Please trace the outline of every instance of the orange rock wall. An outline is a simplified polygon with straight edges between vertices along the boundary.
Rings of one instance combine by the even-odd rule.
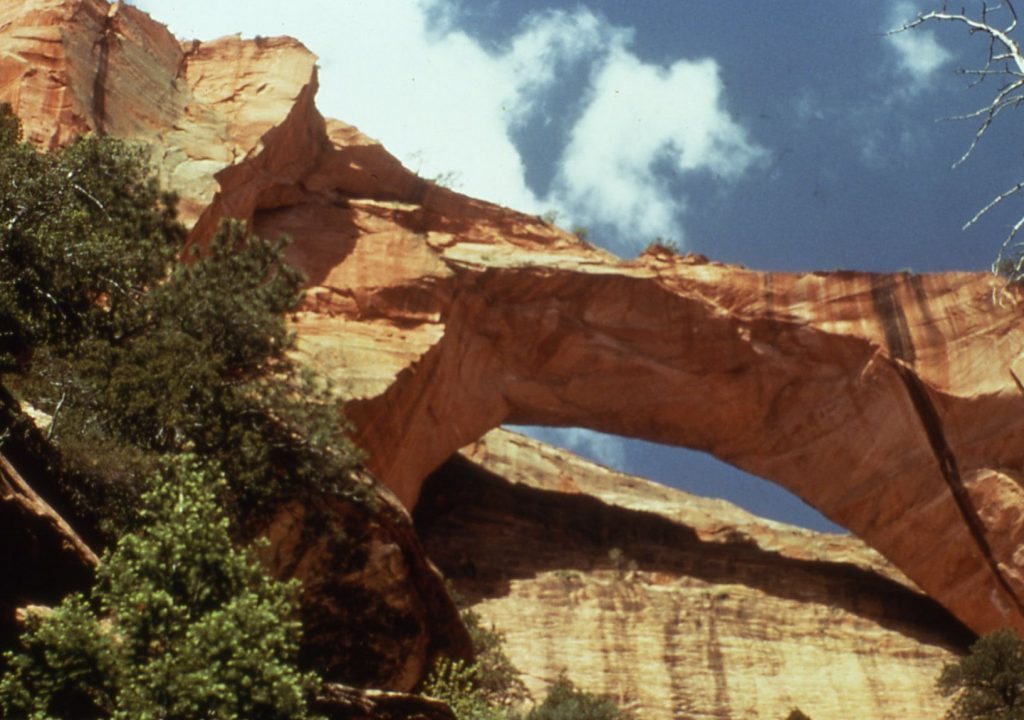
[[[935,677],[963,646],[966,631],[932,601],[917,592],[880,557],[851,536],[823,535],[752,517],[725,502],[696,497],[603,468],[515,434],[496,429],[465,449],[430,476],[416,511],[417,528],[431,557],[478,614],[505,634],[506,650],[535,698],[541,698],[563,669],[577,685],[612,698],[645,720],[760,718],[782,720],[796,705],[812,718],[870,718],[875,719],[942,718],[947,704],[935,689]]]
[[[931,595],[980,633],[1006,624],[1024,630],[1019,540],[1020,473],[1024,463],[1024,403],[1019,356],[1024,341],[1016,295],[985,274],[763,273],[659,253],[623,262],[541,221],[432,186],[406,170],[380,146],[339,122],[325,122],[315,109],[315,58],[294,40],[226,40],[179,46],[142,12],[96,0],[19,0],[0,10],[0,43],[5,49],[0,89],[25,118],[30,137],[52,146],[87,128],[149,141],[165,178],[182,194],[186,219],[196,219],[193,240],[202,243],[223,216],[244,217],[261,234],[291,233],[291,257],[310,275],[310,299],[294,323],[306,360],[334,377],[353,399],[349,406],[374,472],[412,508],[425,476],[455,450],[503,422],[581,426],[703,450],[785,486],[879,550]]]

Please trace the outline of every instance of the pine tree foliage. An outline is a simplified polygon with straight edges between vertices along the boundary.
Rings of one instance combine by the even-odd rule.
[[[295,617],[296,584],[272,581],[248,553],[234,549],[220,500],[227,484],[194,460],[178,459],[149,481],[141,500],[139,529],[122,537],[102,561],[95,586],[89,595],[73,594],[49,615],[34,616],[22,638],[23,650],[5,654],[9,670],[0,681],[0,706],[4,717],[31,719],[191,720],[199,717],[221,720],[300,720],[310,716],[305,703],[320,681],[314,676],[295,669],[300,627]]]
[[[32,347],[45,343],[66,349],[88,336],[113,336],[122,310],[133,306],[148,286],[161,277],[183,241],[185,232],[175,220],[175,196],[163,192],[147,167],[142,149],[107,139],[87,137],[62,150],[45,155],[21,140],[20,124],[8,105],[0,105],[0,371],[19,367]]]
[[[359,494],[348,473],[358,460],[333,389],[290,361],[286,353],[293,342],[283,317],[301,301],[302,274],[284,261],[285,243],[251,236],[240,222],[226,222],[205,248],[184,249],[185,232],[175,218],[175,197],[161,191],[142,149],[111,138],[86,137],[54,153],[42,153],[21,140],[20,124],[8,106],[0,106],[0,380],[23,400],[53,417],[48,433],[68,469],[82,478],[66,489],[87,515],[101,517],[111,529],[124,528],[133,516],[141,482],[163,456],[187,451],[218,462],[232,484],[226,499],[237,518],[265,512],[284,496],[306,493]]]
[[[947,716],[951,720],[1019,720],[1024,717],[1024,641],[1011,630],[999,630],[981,638],[972,645],[968,654],[955,663],[946,664],[938,680],[938,686],[943,695],[952,697],[953,701]]]

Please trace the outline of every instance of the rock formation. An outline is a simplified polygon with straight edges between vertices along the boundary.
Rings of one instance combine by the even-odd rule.
[[[86,589],[90,584],[99,558],[65,518],[44,495],[56,496],[52,483],[46,481],[48,466],[37,450],[44,444],[41,436],[30,423],[16,420],[20,410],[12,397],[0,385],[0,436],[5,437],[0,449],[0,579],[0,646],[7,646],[16,635],[15,610],[29,603],[56,603],[69,592]]]
[[[374,473],[413,508],[425,476],[458,448],[504,422],[584,427],[702,450],[784,486],[876,548],[978,633],[1007,625],[1024,629],[1016,527],[1024,453],[1019,353],[1024,341],[1017,293],[986,274],[765,273],[656,252],[623,262],[541,221],[433,186],[405,170],[379,146],[342,124],[322,121],[303,93],[286,121],[264,136],[261,147],[219,175],[221,189],[192,232],[201,243],[222,216],[245,217],[258,234],[292,236],[291,258],[311,279],[307,309],[294,322],[307,360],[347,387],[354,400],[348,405]]]
[[[190,223],[210,201],[217,186],[215,174],[258,147],[264,134],[284,121],[315,73],[315,57],[296,40],[278,37],[244,42],[236,36],[210,44],[180,42],[163,26],[131,5],[103,0],[13,0],[0,6],[0,46],[5,51],[0,66],[0,99],[10,102],[23,121],[26,137],[45,147],[57,147],[86,132],[107,133],[148,143],[165,182],[182,196],[182,218]]]
[[[372,471],[411,509],[417,504],[426,477],[458,449],[505,422],[583,427],[699,449],[788,488],[875,548],[921,588],[977,633],[1008,625],[1024,631],[1024,556],[1020,555],[1024,431],[1024,342],[1019,293],[985,274],[763,273],[658,251],[624,262],[542,221],[434,186],[406,170],[377,143],[315,110],[316,59],[296,41],[283,38],[180,43],[141,11],[100,0],[13,0],[0,9],[0,99],[12,102],[32,140],[53,147],[86,130],[147,141],[165,181],[180,193],[194,243],[204,243],[224,216],[245,218],[258,234],[291,236],[290,258],[310,277],[306,307],[294,319],[301,356],[343,387]]]
[[[373,512],[368,511],[366,504],[336,500],[323,506],[307,507],[297,502],[282,508],[263,534],[270,542],[258,552],[265,565],[275,577],[300,579],[303,588],[300,612],[303,628],[301,659],[330,680],[339,680],[362,687],[412,691],[439,656],[470,658],[472,653],[471,642],[440,576],[427,559],[407,514],[389,493],[381,492],[372,497]]]
[[[725,502],[698,498],[602,468],[500,429],[489,433],[430,475],[416,511],[417,527],[431,557],[483,617],[506,635],[506,649],[536,699],[564,668],[576,684],[609,695],[644,719],[701,718],[785,718],[795,705],[814,718],[940,718],[945,704],[934,690],[935,676],[970,633],[860,542],[848,536],[825,536],[752,517]]]

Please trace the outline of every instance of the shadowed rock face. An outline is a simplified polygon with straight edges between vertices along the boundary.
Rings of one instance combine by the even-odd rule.
[[[300,579],[303,588],[300,612],[304,632],[300,658],[328,680],[339,680],[352,685],[406,691],[414,689],[439,656],[468,658],[472,655],[471,642],[438,572],[428,561],[407,514],[388,492],[374,494],[370,506],[340,500],[309,507],[296,502],[281,508],[264,533],[269,543],[257,550],[264,564],[275,577]]]
[[[85,590],[91,584],[94,571],[99,561],[95,553],[61,513],[68,509],[50,504],[60,496],[51,478],[46,456],[46,442],[31,424],[22,420],[17,404],[5,389],[0,385],[0,476],[0,622],[0,647],[10,647],[17,635],[16,613],[18,608],[30,604],[55,604],[69,592]]]
[[[536,698],[564,667],[578,685],[609,695],[642,718],[783,718],[797,705],[814,718],[877,718],[942,717],[946,704],[934,689],[935,676],[971,633],[854,537],[823,535],[755,518],[724,502],[695,497],[602,468],[526,438],[495,430],[445,463],[428,478],[414,516],[429,555],[481,615],[505,634],[507,651]]]
[[[262,235],[291,234],[291,256],[311,280],[306,310],[294,319],[305,360],[337,378],[355,399],[348,405],[373,470],[411,509],[418,500],[425,477],[457,449],[504,422],[578,426],[700,449],[784,486],[869,543],[976,632],[1008,625],[1024,630],[1021,477],[1024,460],[1024,374],[1019,297],[984,274],[765,273],[656,252],[624,262],[538,220],[437,188],[411,174],[375,143],[345,124],[323,120],[314,107],[315,58],[289,39],[179,44],[143,13],[97,0],[26,0],[6,4],[0,16],[0,45],[8,49],[0,75],[0,96],[13,100],[33,138],[52,145],[88,128],[145,139],[195,224],[192,241],[204,243],[222,216],[243,217]]]

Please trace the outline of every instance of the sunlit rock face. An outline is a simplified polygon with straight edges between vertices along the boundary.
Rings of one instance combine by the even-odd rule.
[[[214,175],[256,148],[264,134],[285,120],[305,90],[311,97],[315,87],[315,57],[298,42],[288,37],[244,41],[232,36],[211,43],[179,42],[165,27],[130,5],[94,0],[8,0],[0,5],[0,45],[4,52],[0,67],[0,99],[11,103],[23,122],[26,137],[45,147],[57,147],[86,132],[105,133],[138,140],[150,147],[165,182],[180,194],[182,218],[190,222],[208,205],[218,185]]]
[[[249,219],[258,233],[292,235],[291,257],[310,275],[310,298],[294,323],[305,360],[329,374],[356,399],[348,405],[374,472],[413,508],[426,476],[456,450],[502,422],[577,426],[699,449],[786,487],[879,550],[929,593],[980,633],[1004,625],[1024,627],[1016,537],[1024,403],[1013,369],[1024,339],[1017,296],[985,274],[762,273],[685,256],[650,253],[630,262],[619,260],[541,221],[433,187],[404,170],[385,151],[351,129],[332,122],[316,135],[317,120],[293,115],[264,139],[263,149],[221,174],[222,189],[193,234],[201,243],[218,217],[231,213]]]
[[[870,718],[899,720],[944,716],[945,703],[935,690],[935,677],[970,633],[855,537],[820,534],[753,517],[724,502],[699,498],[608,470],[523,437],[499,430],[472,444],[429,476],[416,511],[417,526],[428,552],[474,609],[506,635],[506,649],[535,698],[564,670],[579,686],[610,695],[641,718],[785,718],[796,705],[813,718]]]
[[[419,179],[354,127],[322,119],[315,107],[316,59],[295,40],[228,38],[209,43],[180,43],[140,11],[96,0],[11,0],[0,11],[0,94],[24,116],[29,137],[48,146],[89,129],[148,141],[164,177],[180,193],[194,243],[205,243],[222,217],[242,217],[261,235],[291,234],[290,256],[310,277],[307,304],[293,319],[303,359],[331,376],[354,400],[348,405],[373,472],[412,509],[428,475],[460,448],[503,422],[578,426],[702,450],[786,487],[882,553],[930,595],[978,633],[1006,625],[1024,630],[1020,482],[1024,459],[1024,369],[1020,298],[987,274],[766,273],[657,251],[623,262],[538,219],[462,196]]]

